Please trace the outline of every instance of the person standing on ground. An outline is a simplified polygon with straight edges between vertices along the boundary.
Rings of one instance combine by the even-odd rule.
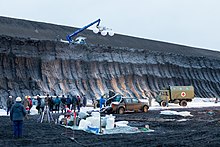
[[[70,109],[74,110],[75,113],[77,102],[77,98],[75,94],[72,98],[72,108]]]
[[[60,98],[57,96],[54,101],[55,107],[55,111],[59,111],[58,112],[59,113],[60,102]],[[55,113],[56,113],[56,112],[55,112]]]
[[[36,109],[38,110],[38,114],[42,113],[40,111],[41,102],[41,99],[39,95],[37,95],[37,104]]]
[[[99,101],[100,106],[100,110],[101,110],[103,105],[105,106],[105,98],[104,100],[105,95],[105,94],[101,96],[100,99],[100,103]]]
[[[18,97],[16,98],[16,102],[12,107],[10,113],[10,120],[13,121],[13,129],[14,133],[13,134],[15,138],[23,137],[22,136],[22,132],[23,124],[24,116],[25,118],[27,111],[26,113],[25,107],[21,104],[21,100],[22,101],[20,97]]]
[[[23,104],[28,114],[30,114],[30,106],[29,108],[30,104],[30,103],[28,99],[28,96],[25,96],[25,100],[24,98]]]
[[[76,98],[77,98],[77,99],[76,103],[78,112],[80,112],[81,100],[80,96],[78,94]]]
[[[93,108],[96,109],[97,105],[97,101],[95,97],[93,97],[92,100]]]
[[[218,103],[218,97],[216,97],[215,102],[216,103]]]
[[[49,109],[53,114],[53,97],[52,96],[48,98],[48,103]]]
[[[32,100],[30,96],[27,97],[29,98],[27,98],[29,102],[29,108],[31,111],[31,109],[33,105],[33,104]]]
[[[82,97],[83,99],[83,107],[86,107],[87,103],[87,99],[84,93]]]
[[[40,106],[41,112],[44,112],[45,104],[45,98],[41,98],[41,105]]]
[[[49,94],[47,94],[47,96],[45,98],[45,103],[46,109],[48,107],[48,103],[50,96],[49,98]]]
[[[148,91],[144,90],[144,94],[147,96],[149,105],[151,108],[152,104],[152,98],[153,100],[152,94]]]
[[[61,106],[62,114],[64,110],[64,113],[66,113],[66,108],[65,110],[66,106],[66,99],[64,95],[62,95],[61,100]]]
[[[14,103],[12,96],[9,96],[6,103],[7,103],[7,115],[8,115],[10,111],[12,106]]]
[[[66,102],[67,107],[70,109],[70,106],[72,102],[70,97],[68,96],[70,95],[67,95]]]

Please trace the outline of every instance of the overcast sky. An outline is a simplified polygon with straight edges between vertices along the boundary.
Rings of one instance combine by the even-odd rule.
[[[203,48],[216,50],[220,51],[220,0],[0,0],[0,15],[5,16],[45,22],[77,27],[82,27],[100,18],[101,20],[101,25],[111,28],[117,33],[132,36],[162,41]]]

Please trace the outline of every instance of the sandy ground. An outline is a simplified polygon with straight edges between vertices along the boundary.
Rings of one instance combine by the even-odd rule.
[[[0,146],[61,146],[216,146],[220,146],[220,134],[219,130],[220,124],[220,107],[207,107],[205,108],[191,108],[171,109],[179,112],[188,111],[194,116],[187,116],[187,117],[172,115],[164,115],[160,114],[162,110],[152,110],[147,113],[129,113],[121,115],[116,115],[116,121],[120,121],[124,120],[129,121],[129,125],[135,127],[142,128],[146,125],[149,125],[150,129],[154,129],[154,132],[143,133],[123,134],[97,135],[89,133],[82,131],[72,131],[54,123],[37,123],[38,115],[29,116],[29,119],[25,120],[24,125],[24,134],[23,138],[17,139],[12,138],[12,124],[10,121],[8,116],[0,116]],[[58,117],[58,114],[53,114],[54,118]],[[74,140],[69,139],[74,136]]]

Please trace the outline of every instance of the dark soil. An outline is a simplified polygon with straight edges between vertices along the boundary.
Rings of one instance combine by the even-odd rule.
[[[37,123],[38,116],[29,116],[29,120],[25,120],[24,127],[24,134],[23,138],[15,139],[12,136],[12,124],[9,119],[9,117],[4,116],[0,117],[0,147],[13,146],[63,146],[124,146],[192,146],[220,146],[220,134],[219,130],[220,126],[220,107],[213,107],[211,108],[192,108],[176,110],[177,111],[190,111],[193,117],[169,116],[161,115],[159,110],[152,110],[147,113],[132,113],[120,115],[116,115],[116,121],[125,120],[129,121],[129,125],[132,126],[141,128],[148,124],[151,130],[152,129],[156,131],[149,133],[122,134],[106,135],[96,135],[82,131],[74,131],[65,128],[59,125],[55,125],[54,123]],[[176,121],[182,119],[189,119],[186,121]],[[70,137],[74,137],[76,139],[71,141]]]

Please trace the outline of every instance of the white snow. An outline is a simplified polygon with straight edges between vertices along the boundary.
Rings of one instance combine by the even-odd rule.
[[[2,109],[0,109],[0,116],[7,116],[7,114],[6,110]]]
[[[187,116],[194,116],[189,113],[191,112],[185,111],[180,112],[169,110],[163,110],[165,111],[161,111],[160,114],[165,115],[178,115],[186,117]]]
[[[30,111],[30,115],[34,115],[38,114],[38,110],[36,109],[36,105],[33,105]]]

